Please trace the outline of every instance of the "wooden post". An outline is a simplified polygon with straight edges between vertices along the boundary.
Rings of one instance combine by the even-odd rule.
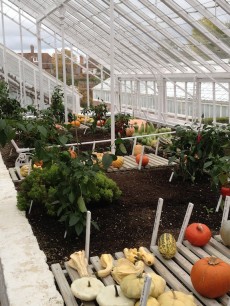
[[[230,204],[230,196],[226,196],[225,201],[223,213],[221,224],[222,225],[225,221],[229,220],[228,219]]]
[[[86,233],[85,248],[85,253],[87,261],[89,261],[89,253],[90,239],[90,235],[91,219],[91,212],[89,211],[87,211],[86,226]]]
[[[152,280],[151,275],[150,277],[147,273],[144,280],[144,285],[142,291],[140,299],[140,306],[145,306],[147,305],[148,295],[149,297],[150,288]]]
[[[150,248],[156,245],[156,243],[158,232],[160,221],[161,215],[163,204],[163,199],[161,198],[158,199],[158,204],[156,213],[154,225],[153,230],[151,241]]]
[[[194,205],[195,204],[189,203],[184,219],[180,232],[177,242],[178,244],[182,244],[182,242],[184,238],[185,231],[188,225],[191,215]]]

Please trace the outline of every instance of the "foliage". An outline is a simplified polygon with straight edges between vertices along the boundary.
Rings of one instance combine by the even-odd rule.
[[[13,99],[9,97],[9,93],[8,84],[4,81],[0,81],[0,118],[3,119],[16,119],[14,120],[20,119],[22,118],[22,114],[24,111],[23,107],[22,109],[19,102],[15,99]]]
[[[85,205],[91,201],[97,201],[102,200],[110,202],[116,199],[120,196],[120,190],[116,185],[103,174],[97,174],[100,169],[97,163],[95,164],[92,159],[90,154],[86,153],[74,159],[71,158],[69,152],[65,150],[57,152],[57,147],[55,151],[53,148],[46,160],[46,166],[42,171],[41,169],[33,170],[29,176],[25,178],[20,187],[18,194],[18,208],[22,210],[28,209],[32,199],[37,204],[42,206],[48,214],[54,215],[58,217],[60,221],[64,223],[68,232],[74,231],[78,236],[83,232],[85,225],[87,209]],[[50,161],[55,159],[55,163]]]
[[[126,132],[125,131],[128,126],[129,121],[131,118],[131,116],[129,114],[119,113],[115,115],[115,133],[116,137],[124,137],[126,136]],[[111,127],[111,119],[108,119],[105,125],[105,128],[106,126],[109,130]]]
[[[56,122],[61,123],[65,122],[64,121],[65,116],[64,115],[64,106],[63,102],[64,94],[60,86],[56,86],[54,89],[51,99],[51,105],[48,109],[49,115],[50,115],[54,118]]]
[[[229,127],[224,127],[206,126],[198,126],[197,128],[193,128],[190,126],[176,126],[176,134],[174,138],[172,138],[172,144],[167,148],[167,152],[171,155],[169,162],[171,163],[176,161],[177,165],[175,168],[175,175],[180,176],[185,180],[190,180],[193,182],[202,174],[206,173],[206,168],[205,164],[208,160],[219,157],[224,156],[224,150],[223,146],[229,142],[230,136],[230,131]]]
[[[14,138],[15,134],[15,132],[13,128],[6,122],[8,121],[4,119],[0,119],[0,148],[1,146],[3,147],[12,139]]]
[[[92,123],[92,131],[95,132],[97,126],[97,122],[98,120],[102,120],[104,121],[106,120],[106,116],[108,111],[107,106],[105,103],[101,103],[98,105],[94,105],[96,106],[91,105],[88,109],[87,107],[82,110],[82,114],[86,115],[90,113],[91,113],[91,115],[94,120]]]

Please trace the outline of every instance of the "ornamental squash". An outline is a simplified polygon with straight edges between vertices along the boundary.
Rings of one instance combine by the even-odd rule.
[[[74,121],[72,121],[71,124],[73,127],[80,127],[80,123],[81,125],[80,121],[76,120]]]
[[[99,306],[134,306],[135,303],[134,300],[127,298],[121,290],[120,286],[116,285],[108,285],[110,286],[105,286],[105,287],[101,289],[96,298],[96,300]]]
[[[193,296],[192,295],[188,295],[182,292],[173,290],[165,292],[158,297],[159,306],[196,306],[196,304]]]
[[[77,271],[80,277],[82,277],[89,276],[88,269],[88,264],[87,260],[85,256],[85,252],[83,249],[82,251],[74,252],[74,253],[70,255],[70,260],[67,262],[69,266]]]
[[[146,306],[159,306],[160,305],[158,301],[156,301],[158,300],[154,298],[150,296],[151,297],[148,297],[147,301]],[[140,301],[137,301],[135,304],[135,306],[140,306]]]
[[[28,176],[30,170],[30,166],[28,165],[24,165],[20,168],[20,172],[21,176],[25,177]]]
[[[102,254],[100,257],[100,261],[101,265],[104,269],[97,271],[97,273],[96,273],[98,277],[103,277],[101,278],[108,276],[111,272],[113,268],[114,264],[114,262],[113,258],[111,254]]]
[[[151,253],[147,251],[144,247],[139,247],[138,253],[140,258],[142,259],[140,260],[143,260],[146,265],[150,266],[154,264],[155,260],[155,256]]]
[[[138,156],[137,155],[142,153],[143,146],[139,144],[136,144],[134,147],[134,156]]]
[[[207,244],[211,238],[212,234],[210,229],[205,224],[197,223],[192,223],[186,228],[185,235],[185,239],[187,239],[192,245],[197,246],[203,246]]]
[[[163,278],[159,275],[155,273],[147,273],[151,276],[152,280],[153,284],[154,282],[154,287],[152,291],[151,289],[150,295],[155,298],[159,298],[157,297],[159,296],[165,291],[166,283],[165,279]]]
[[[141,296],[144,285],[145,279],[145,277],[143,273],[142,273],[138,275],[132,274],[128,275],[121,280],[120,286],[122,291],[126,297],[135,299],[139,299]],[[153,292],[154,287],[154,283],[152,282],[151,281],[149,294],[149,296],[152,290]]]
[[[117,159],[111,162],[113,163],[111,165],[115,168],[119,168],[117,169],[121,168],[124,162],[124,160],[123,156],[117,156]]]
[[[170,259],[175,256],[176,252],[177,252],[176,241],[173,235],[169,233],[165,233],[161,235],[158,241],[158,249],[162,256],[166,259]]]
[[[71,290],[75,297],[80,299],[83,301],[91,301],[95,300],[98,294],[104,286],[104,285],[101,281],[94,277],[84,277],[74,280],[71,285]]]
[[[220,229],[220,235],[223,241],[223,242],[226,246],[230,246],[230,220],[226,220],[228,221],[224,221]]]
[[[147,164],[148,166],[149,161],[149,157],[147,155],[143,154],[142,159],[142,163],[141,164],[144,168]],[[138,154],[136,157],[136,163],[139,164],[141,158],[141,154]]]
[[[139,260],[141,259],[138,252],[137,248],[124,248],[123,251],[124,254],[126,259],[128,259],[130,262],[135,263]]]
[[[129,126],[131,127],[126,128],[125,132],[126,130],[126,136],[129,137],[133,136],[134,132],[135,132],[135,128],[133,126]]]
[[[195,290],[203,296],[209,298],[217,298],[222,296],[227,293],[230,289],[230,265],[222,260],[214,256],[206,257],[198,260],[192,267],[190,277]]]
[[[144,262],[140,260],[141,261],[138,261],[134,264],[129,261],[129,260],[125,258],[122,258],[118,259],[115,266],[111,272],[113,278],[119,285],[120,283],[124,277],[130,274],[138,275],[142,273],[144,269]]]

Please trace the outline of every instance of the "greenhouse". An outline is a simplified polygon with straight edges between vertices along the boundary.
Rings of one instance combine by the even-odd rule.
[[[230,0],[0,0],[0,306],[130,306],[168,306],[177,304],[188,306],[230,306],[230,226],[229,222],[230,196]],[[209,274],[203,271],[205,265]]]

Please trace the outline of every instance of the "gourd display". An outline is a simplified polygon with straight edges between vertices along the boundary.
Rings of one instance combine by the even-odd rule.
[[[24,177],[28,176],[30,168],[30,166],[28,165],[23,165],[20,169],[20,173],[22,177]]]
[[[227,221],[224,221],[220,229],[220,235],[223,241],[223,242],[226,246],[230,246],[230,220],[225,220]]]
[[[196,304],[193,296],[192,295],[188,295],[182,292],[178,291],[170,290],[172,291],[167,291],[162,294],[158,297],[159,306],[196,306]]]
[[[138,261],[134,264],[129,261],[129,260],[125,258],[122,258],[118,259],[115,266],[111,272],[113,278],[119,285],[120,283],[124,277],[130,274],[138,275],[142,273],[144,270],[144,262],[142,261]]]
[[[111,272],[113,268],[114,264],[114,262],[113,258],[111,254],[103,254],[100,256],[100,260],[101,266],[105,269],[102,269],[98,271],[97,272],[97,276],[99,277],[103,277],[101,278],[108,276]]]
[[[141,164],[144,168],[147,164],[148,166],[149,161],[149,157],[147,155],[143,154],[142,159],[142,163]],[[137,164],[139,164],[141,158],[141,154],[139,154],[135,157],[137,158],[135,159]]]
[[[134,156],[138,156],[137,155],[142,153],[143,146],[139,144],[136,144],[134,147]]]
[[[113,161],[111,165],[115,168],[119,168],[117,169],[121,168],[124,162],[124,160],[123,156],[117,156],[117,159]]]
[[[159,306],[160,305],[158,301],[156,301],[158,300],[152,297],[148,297],[147,301],[146,306]],[[140,306],[140,301],[137,301],[135,304],[135,306]]]
[[[158,249],[162,256],[166,259],[170,259],[175,256],[175,255],[177,251],[176,241],[173,235],[169,233],[163,233],[160,237],[158,241]]]
[[[120,284],[121,289],[125,296],[129,298],[138,299],[142,296],[141,295],[143,289],[145,278],[143,273],[137,275],[133,274],[127,275],[127,276],[123,278]],[[154,283],[152,282],[151,281],[149,294],[150,296],[150,292],[154,289]]]
[[[192,245],[201,247],[207,244],[211,238],[212,234],[210,229],[209,228],[209,227],[204,224],[200,223],[192,223],[186,228],[185,235],[185,239],[189,241]]]
[[[96,298],[96,300],[99,305],[100,306],[134,306],[135,302],[135,301],[126,297],[121,290],[120,286],[116,285],[108,285],[110,286],[105,286],[105,287],[101,289]]]
[[[75,297],[80,299],[83,301],[91,301],[95,300],[98,294],[104,286],[104,285],[101,281],[94,277],[84,277],[74,280],[71,285],[71,290]]]
[[[87,260],[85,256],[85,252],[83,249],[82,251],[74,252],[74,253],[70,255],[70,260],[67,262],[69,266],[77,271],[80,277],[82,277],[89,276],[88,269],[88,264]]]
[[[215,298],[220,297],[227,293],[230,289],[230,265],[222,260],[214,256],[206,257],[198,260],[192,267],[190,277],[195,290],[203,296],[209,298]]]

